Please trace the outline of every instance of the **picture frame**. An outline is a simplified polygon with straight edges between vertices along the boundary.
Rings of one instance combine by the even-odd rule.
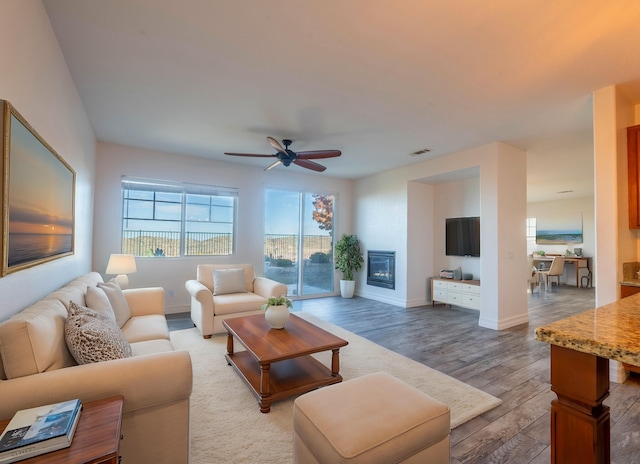
[[[1,164],[2,170],[1,198],[3,207],[1,219],[2,231],[2,265],[0,271],[1,276],[74,254],[75,190],[76,172],[35,130],[7,100],[0,100],[0,123],[3,131]]]
[[[543,215],[537,218],[536,225],[536,244],[541,245],[558,245],[579,244],[583,243],[583,230],[582,213],[576,213],[574,214],[568,213]]]

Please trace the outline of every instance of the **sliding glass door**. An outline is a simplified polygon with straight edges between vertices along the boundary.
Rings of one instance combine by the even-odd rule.
[[[265,236],[264,240],[265,276],[286,284],[289,296],[312,296],[333,293],[333,278],[334,272],[332,250],[333,195],[294,191],[267,189],[265,196]]]

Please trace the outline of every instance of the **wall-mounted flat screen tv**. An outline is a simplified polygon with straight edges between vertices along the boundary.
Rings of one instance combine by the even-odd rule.
[[[480,257],[480,217],[461,217],[459,218],[446,218],[446,256],[465,256]]]

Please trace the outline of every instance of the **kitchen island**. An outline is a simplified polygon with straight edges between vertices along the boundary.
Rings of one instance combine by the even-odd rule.
[[[610,418],[609,407],[602,404],[609,394],[609,359],[640,367],[640,293],[610,304],[536,328],[536,339],[551,344],[551,389],[558,395],[551,405],[551,463],[610,463]]]

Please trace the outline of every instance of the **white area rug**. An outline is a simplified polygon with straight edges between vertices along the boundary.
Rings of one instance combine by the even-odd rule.
[[[171,332],[171,339],[175,349],[187,349],[192,357],[194,381],[193,393],[191,399],[191,464],[231,463],[236,464],[280,464],[292,462],[292,420],[293,398],[273,403],[268,414],[260,414],[258,402],[224,357],[226,350],[226,335],[217,335],[208,340],[203,339],[198,330],[194,328]],[[377,371],[385,371],[448,405],[451,410],[451,422],[453,428],[500,404],[501,400],[477,389],[378,345],[348,331],[304,313],[296,314],[350,342],[340,350],[340,374],[347,380]],[[330,366],[330,352],[317,354],[318,359]],[[243,348],[236,342],[233,348],[238,351]]]

